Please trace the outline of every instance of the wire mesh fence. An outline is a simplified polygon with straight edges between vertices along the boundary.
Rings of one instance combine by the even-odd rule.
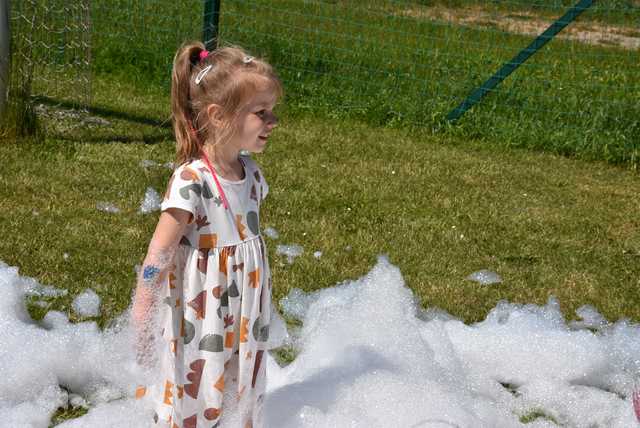
[[[75,0],[71,2],[60,0],[24,0],[19,2],[10,2],[9,23],[11,34],[10,50],[11,54],[8,93],[8,103],[3,120],[4,127],[9,126],[17,135],[32,134],[36,127],[36,97],[47,97],[58,102],[67,102],[77,107],[86,106],[90,102],[91,74],[90,64],[91,52],[91,25],[89,0]]]
[[[324,109],[329,114],[352,117],[382,124],[397,123],[439,128],[445,116],[503,64],[512,58],[573,4],[562,1],[498,1],[494,2],[454,1],[407,1],[391,0],[366,2],[309,0],[302,1],[228,0],[223,3],[220,28],[223,39],[258,50],[268,56],[281,72],[290,94],[288,102],[313,112]],[[543,147],[554,144],[557,151],[570,153],[576,145],[610,159],[637,159],[640,141],[640,86],[638,56],[640,45],[640,10],[635,2],[598,2],[486,97],[457,126],[467,135],[506,140],[508,144]]]
[[[640,3],[636,0],[598,1],[494,90],[450,129],[445,116],[506,62],[512,58],[575,2],[562,0],[499,0],[488,2],[476,0],[374,0],[366,2],[351,0],[220,0],[220,32],[221,43],[241,45],[256,54],[266,57],[277,68],[287,90],[286,107],[292,114],[313,114],[366,121],[375,125],[423,127],[472,137],[499,140],[508,145],[542,148],[569,154],[582,153],[587,157],[637,164],[640,157]],[[167,89],[173,53],[182,41],[202,37],[203,15],[212,9],[213,0],[92,0],[89,25],[77,24],[88,33],[80,38],[80,47],[90,41],[91,77],[109,74]],[[90,0],[46,3],[75,9],[66,16],[80,16]],[[56,59],[72,58],[58,53],[42,57],[50,63],[38,76],[51,76],[56,69]],[[59,40],[76,33],[68,30],[56,33]],[[57,78],[52,87],[64,87]],[[26,0],[25,5],[39,0]]]
[[[203,22],[204,6],[208,0],[92,0],[93,29],[93,68],[96,73],[113,73],[127,76],[143,81],[154,81],[165,85],[169,81],[173,56],[180,44],[186,40],[201,39]]]
[[[91,71],[90,67],[91,49],[91,25],[89,0],[66,1],[62,0],[24,0],[11,3],[11,26],[14,36],[12,42],[12,56],[14,72],[11,76],[14,80],[13,87],[20,88],[27,88],[31,94],[41,94],[65,101],[73,101],[79,104],[87,104],[90,99]]]

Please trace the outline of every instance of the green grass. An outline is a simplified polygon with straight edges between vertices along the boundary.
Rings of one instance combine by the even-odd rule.
[[[362,123],[284,113],[283,121],[267,153],[259,159],[272,185],[262,224],[281,231],[279,241],[268,240],[277,301],[295,287],[313,291],[361,275],[370,270],[378,254],[388,254],[424,306],[439,306],[469,322],[482,319],[499,299],[542,304],[552,294],[558,296],[568,318],[583,303],[593,304],[611,320],[622,318],[640,319],[636,298],[640,268],[640,227],[636,191],[640,177],[619,167],[509,149],[454,137],[438,138],[428,133],[375,127]],[[95,319],[102,328],[129,305],[134,281],[133,266],[141,260],[158,216],[137,213],[145,188],[150,185],[161,191],[170,173],[163,167],[143,169],[139,162],[145,158],[165,163],[173,157],[171,134],[166,122],[168,98],[157,86],[140,87],[111,78],[94,82],[97,118],[45,104],[38,109],[46,139],[7,141],[0,148],[5,167],[0,174],[0,229],[4,231],[0,247],[0,260],[20,267],[22,273],[70,291],[66,297],[48,299],[44,308],[27,300],[31,315],[38,320],[50,309],[62,310],[74,321],[83,320],[71,311],[71,300],[89,286],[102,297],[102,315]],[[464,280],[465,275],[480,268],[495,269],[506,281],[498,287],[482,287]],[[273,252],[276,243],[304,244],[305,253],[291,266]],[[57,410],[51,426],[86,413],[81,407]],[[97,201],[114,202],[123,210],[119,215],[96,211]],[[293,360],[297,350],[284,346],[273,354],[282,364]],[[521,418],[523,424],[550,417],[535,409]],[[324,253],[320,261],[310,255],[317,249]]]
[[[292,116],[311,114],[325,118],[355,119],[372,125],[396,128],[417,127],[437,134],[484,141],[489,144],[526,148],[586,159],[607,161],[637,168],[640,162],[640,75],[637,71],[637,51],[564,40],[553,40],[462,118],[456,126],[448,126],[445,117],[471,92],[532,41],[533,37],[474,24],[458,25],[409,14],[405,11],[424,11],[429,6],[481,9],[494,15],[506,17],[518,12],[532,12],[544,18],[558,17],[571,2],[541,1],[535,3],[462,1],[442,2],[374,1],[366,4],[352,1],[235,0],[224,2],[220,23],[221,36],[225,43],[237,44],[267,58],[275,65],[285,84],[288,110]],[[117,7],[100,0],[95,6],[93,49],[94,71],[100,74],[118,75],[138,85],[167,86],[173,52],[182,40],[200,37],[202,6],[185,9],[174,3],[168,6],[175,23],[168,23],[166,13],[157,14],[157,2],[141,2],[138,8]],[[578,20],[590,25],[615,25],[635,28],[640,17],[640,8],[622,0],[611,4],[597,5]]]
[[[541,410],[537,409],[533,410],[520,418],[520,423],[526,424],[534,422],[538,420],[538,419],[542,419],[548,422],[550,422],[556,425],[559,425],[557,421],[553,417],[548,415]]]
[[[637,51],[555,40],[453,127],[442,119],[465,95],[532,39],[528,36],[506,33],[496,28],[459,27],[400,14],[406,7],[443,6],[466,9],[476,7],[503,16],[532,11],[544,18],[557,17],[571,1],[502,2],[454,1],[388,1],[362,2],[275,0],[223,1],[222,36],[268,58],[276,66],[287,88],[282,124],[265,155],[258,157],[272,188],[261,225],[277,228],[281,238],[268,241],[277,301],[295,287],[314,291],[365,274],[383,253],[399,266],[407,283],[423,306],[438,306],[467,322],[480,321],[499,300],[543,304],[554,294],[569,319],[582,304],[592,304],[608,318],[640,320],[637,290],[640,285],[640,206],[637,201],[640,136]],[[158,216],[137,213],[147,186],[162,191],[171,173],[163,167],[141,168],[140,161],[147,158],[162,163],[173,160],[173,144],[168,119],[168,77],[173,53],[182,40],[200,36],[202,5],[165,1],[93,1],[91,115],[64,110],[82,99],[82,87],[67,77],[84,72],[63,66],[74,52],[57,49],[39,52],[35,57],[52,62],[52,70],[40,70],[32,83],[37,99],[37,137],[19,142],[2,134],[0,182],[0,259],[42,282],[70,290],[67,296],[49,299],[43,308],[30,299],[27,303],[35,320],[53,308],[67,313],[74,322],[80,320],[70,308],[74,296],[91,287],[102,297],[102,315],[95,319],[102,328],[130,305],[135,265],[141,261]],[[637,27],[639,7],[630,1],[618,0],[597,6],[580,19],[587,23]],[[505,283],[485,288],[463,278],[483,267],[499,272]],[[278,243],[302,244],[306,252],[291,265],[274,252]],[[59,409],[52,424],[82,415],[82,409]],[[123,212],[111,215],[95,209],[98,201],[114,202]],[[523,424],[550,417],[539,409],[521,417]],[[282,347],[275,355],[280,362],[292,361],[296,350]],[[320,260],[311,256],[316,249],[324,253]]]
[[[291,115],[286,112],[266,154],[258,158],[272,187],[262,218],[262,227],[272,226],[281,233],[279,241],[268,240],[277,301],[295,287],[313,291],[364,275],[374,264],[379,254],[386,254],[399,268],[422,305],[441,307],[468,322],[481,320],[499,300],[543,304],[551,294],[557,296],[568,318],[582,304],[593,304],[611,321],[624,317],[640,320],[637,291],[640,274],[640,207],[637,202],[638,174],[619,167],[514,149],[453,137],[442,138],[423,132],[374,127],[362,122]],[[134,265],[141,261],[158,216],[137,213],[147,186],[162,192],[171,172],[164,168],[141,168],[140,160],[171,161],[174,153],[169,128],[104,115],[108,123],[66,128],[79,120],[51,110],[50,136],[42,141],[5,142],[0,148],[4,166],[0,175],[0,228],[4,234],[0,246],[0,260],[20,267],[21,273],[69,290],[69,295],[49,302],[51,307],[73,315],[70,303],[84,288],[91,287],[103,298],[103,316],[97,320],[101,326],[128,307],[134,281]],[[96,101],[102,110],[162,118],[167,105],[166,95],[111,81],[96,82]],[[465,280],[468,273],[485,268],[495,270],[505,279],[502,285],[487,288]],[[303,245],[306,253],[290,265],[274,252],[276,243]],[[114,215],[95,210],[97,201],[114,202],[123,212]],[[319,260],[311,256],[316,249],[324,253]]]
[[[275,63],[287,85],[289,106],[293,110],[333,117],[352,118],[376,125],[399,127],[417,125],[426,129],[443,131],[445,116],[504,63],[532,41],[533,37],[466,26],[460,26],[402,15],[404,3],[388,5],[383,13],[375,13],[375,7],[356,7],[350,2],[312,2],[304,8],[296,1],[267,2],[257,1],[227,3],[221,27],[225,38],[258,51]],[[481,138],[494,144],[525,147],[593,159],[601,159],[637,166],[640,150],[640,110],[636,101],[640,90],[635,53],[613,48],[556,40],[547,46],[466,115],[450,132],[462,138]]]
[[[398,128],[412,127],[450,138],[480,140],[487,144],[524,148],[592,160],[602,160],[636,169],[640,163],[640,78],[636,50],[557,39],[548,44],[463,117],[455,126],[449,126],[444,117],[477,87],[528,44],[534,37],[469,23],[455,26],[444,20],[430,19],[420,14],[432,7],[483,11],[503,19],[527,13],[548,19],[560,16],[574,1],[556,0],[480,2],[476,0],[393,1],[377,0],[370,2],[311,0],[230,0],[222,5],[221,36],[225,42],[238,44],[274,63],[285,84],[288,113],[293,117],[311,114],[325,119],[357,120],[371,125]],[[143,88],[153,87],[166,93],[173,54],[182,41],[201,37],[203,8],[201,2],[172,2],[165,0],[99,0],[92,3],[91,38],[92,74],[98,78],[116,78]],[[640,6],[632,0],[617,0],[595,5],[578,19],[581,24],[598,28],[608,25],[633,33],[640,19]],[[63,49],[46,50],[36,43],[35,57],[51,64],[53,71],[38,70],[34,82],[34,94],[46,93],[53,84],[58,100],[79,92],[64,84],[64,73],[82,72],[59,66],[80,53]]]
[[[82,407],[74,407],[76,408],[70,407],[72,408],[59,408],[53,416],[51,422],[50,427],[53,427],[67,420],[77,418],[82,416],[86,414],[88,410]]]

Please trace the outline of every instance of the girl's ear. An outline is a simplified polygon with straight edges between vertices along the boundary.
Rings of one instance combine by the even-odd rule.
[[[206,109],[208,120],[214,127],[218,128],[222,127],[222,109],[220,105],[214,104],[209,104]]]

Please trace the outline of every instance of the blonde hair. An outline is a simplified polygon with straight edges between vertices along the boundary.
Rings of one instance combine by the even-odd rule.
[[[210,144],[214,147],[219,144],[223,144],[233,136],[235,120],[242,108],[249,102],[251,95],[260,90],[270,90],[278,98],[282,96],[282,86],[271,66],[263,60],[251,57],[243,49],[236,47],[222,47],[205,55],[205,46],[200,42],[187,42],[179,48],[174,58],[172,74],[171,93],[172,118],[176,141],[176,162],[180,164],[199,157],[204,144]],[[221,107],[220,114],[221,126],[214,128],[209,121],[206,107],[214,103]]]

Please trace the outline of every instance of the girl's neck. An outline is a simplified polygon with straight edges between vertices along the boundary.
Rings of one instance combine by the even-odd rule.
[[[244,179],[244,169],[239,159],[239,152],[228,145],[226,145],[215,150],[211,146],[205,147],[205,151],[212,164],[216,169],[218,174],[224,178],[233,181],[238,181]]]

